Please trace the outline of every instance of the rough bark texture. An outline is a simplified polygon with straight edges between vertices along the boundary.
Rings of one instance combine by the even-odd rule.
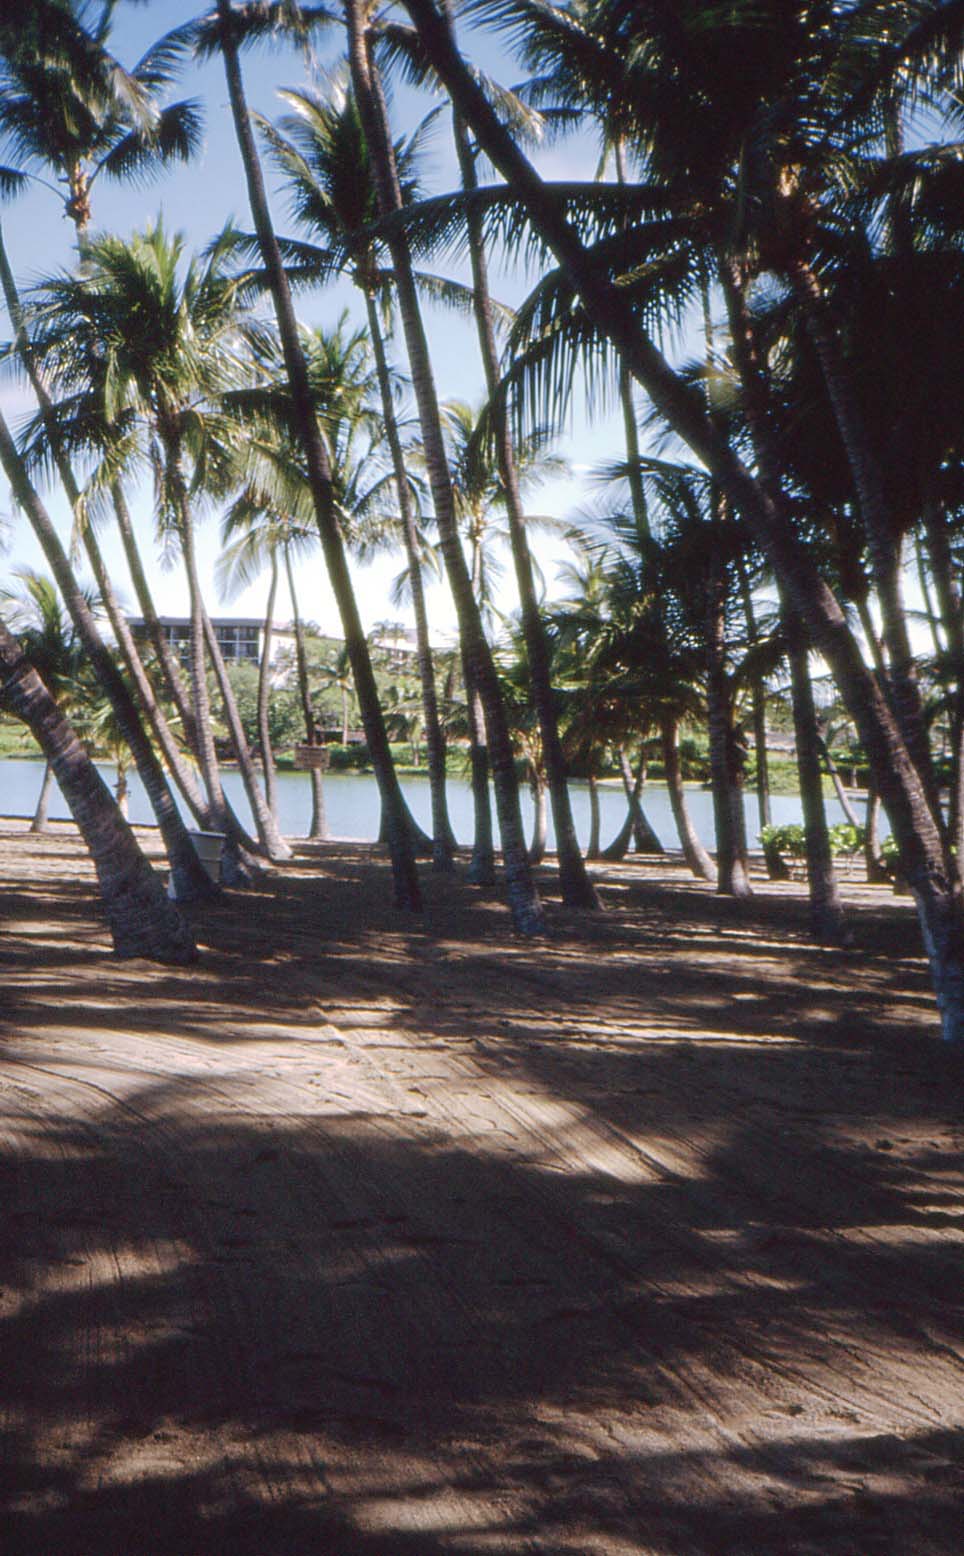
[[[485,635],[457,531],[452,487],[443,439],[435,386],[417,299],[408,244],[399,229],[394,229],[390,242],[400,316],[403,326],[422,433],[424,453],[443,555],[459,625],[467,686],[476,686],[483,703],[498,816],[508,897],[515,925],[522,933],[540,933],[544,927],[544,918],[529,864],[521,815],[515,760],[496,670]],[[387,116],[377,73],[372,67],[365,16],[360,0],[345,0],[344,9],[348,25],[349,55],[353,83],[377,181],[380,213],[387,216],[399,211],[402,203]]]
[[[736,748],[731,689],[726,669],[725,620],[726,570],[714,555],[711,559],[708,583],[705,634],[709,743],[717,858],[717,890],[721,894],[743,897],[750,895],[745,829],[742,799],[742,771]]]
[[[415,860],[365,634],[360,619],[333,504],[329,461],[314,414],[311,392],[289,286],[270,215],[262,172],[249,120],[230,2],[218,0],[221,46],[234,126],[244,169],[251,210],[274,303],[290,389],[294,423],[305,454],[307,471],[323,553],[339,613],[369,750],[386,821],[397,906],[420,911],[421,903]]]
[[[483,233],[478,213],[469,201],[466,218],[473,286],[473,305],[490,407],[496,453],[503,492],[533,699],[542,739],[543,757],[553,817],[562,900],[570,907],[600,908],[600,900],[586,870],[572,815],[568,785],[568,768],[561,741],[552,685],[549,650],[537,600],[515,453],[504,405],[497,392],[501,377],[488,276],[488,267]],[[454,110],[453,127],[463,188],[469,196],[478,188],[474,154],[463,118]],[[450,0],[444,4],[450,27],[452,19]]]
[[[34,669],[29,664],[8,629],[0,621],[0,701],[30,728],[52,769],[94,861],[105,912],[117,954],[126,957],[144,957],[163,962],[184,963],[195,960],[197,953],[190,929],[166,894],[162,882],[145,858],[96,768]]]
[[[584,246],[561,206],[519,148],[453,46],[431,0],[404,0],[428,57],[486,154],[523,200],[535,226],[577,288],[588,315],[615,345],[662,417],[703,463],[743,514],[792,603],[805,622],[813,647],[824,655],[859,731],[901,850],[905,874],[912,883],[946,1040],[964,1042],[964,898],[943,821],[932,805],[927,775],[918,769],[879,685],[867,667],[840,605],[795,530],[789,506],[755,477],[707,414],[700,396],[677,375],[639,323],[626,299]]]
[[[536,865],[541,863],[545,855],[547,843],[547,789],[544,777],[539,771],[533,771],[530,775],[530,789],[533,800],[533,822],[532,837],[529,848],[529,856],[531,864]]]
[[[678,728],[675,719],[666,719],[661,726],[661,743],[664,771],[672,810],[683,854],[690,869],[697,878],[715,882],[717,874],[713,861],[698,836],[689,815],[681,773],[678,746]]]
[[[428,617],[412,500],[393,400],[389,371],[375,297],[370,288],[365,288],[367,314],[382,403],[382,416],[393,465],[415,622],[417,660],[424,719],[432,813],[432,859],[434,869],[446,871],[453,867],[454,838],[448,813],[446,790],[446,757],[435,682],[434,663],[429,638]]]
[[[822,943],[847,944],[850,938],[845,921],[832,859],[823,794],[818,733],[806,644],[799,624],[790,617],[785,619],[789,648],[791,692],[801,804],[803,813],[810,906],[811,932],[817,941]]]

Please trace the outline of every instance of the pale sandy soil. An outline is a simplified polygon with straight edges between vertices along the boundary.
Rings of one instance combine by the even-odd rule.
[[[849,888],[859,949],[843,954],[809,946],[800,889],[765,887],[749,906],[720,901],[673,865],[629,863],[605,870],[607,914],[586,924],[554,908],[551,939],[537,946],[514,939],[502,906],[427,874],[424,926],[391,911],[384,861],[359,846],[324,848],[199,921],[203,963],[178,972],[112,960],[92,911],[90,872],[68,828],[39,843],[9,822],[0,829],[0,1126],[2,1483],[0,1549],[15,1556],[405,1556],[537,1552],[553,1556],[930,1556],[964,1549],[964,1173],[961,1065],[940,1049],[911,909],[882,891]]]

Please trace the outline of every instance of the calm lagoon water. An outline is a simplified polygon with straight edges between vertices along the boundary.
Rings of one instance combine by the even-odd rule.
[[[373,776],[361,774],[326,774],[324,781],[329,827],[335,837],[370,841],[377,836],[379,816],[378,796]],[[0,761],[0,815],[31,816],[39,790],[43,768],[39,760],[12,758]],[[310,821],[310,787],[307,773],[282,773],[278,781],[281,829],[287,836],[305,835]],[[667,848],[679,847],[665,787],[651,783],[644,792],[644,809],[655,831]],[[472,837],[471,789],[465,780],[449,779],[448,802],[453,827],[459,842],[469,844]],[[603,847],[616,835],[625,818],[626,804],[621,787],[605,785],[600,789]],[[693,821],[706,845],[713,847],[714,835],[710,792],[691,787],[686,794]],[[402,786],[414,817],[430,831],[430,796],[427,778],[403,778]],[[573,810],[580,842],[585,846],[589,831],[589,797],[586,785],[574,783],[571,788]],[[797,796],[773,796],[772,803],[774,823],[778,825],[802,820]],[[136,775],[131,776],[130,816],[133,822],[151,823],[153,818]],[[223,784],[241,819],[249,821],[249,813],[239,774],[226,770]],[[746,794],[747,835],[752,848],[759,845],[755,794]],[[69,813],[58,789],[51,796],[50,816],[66,817]],[[827,799],[828,820],[832,825],[845,819],[837,800]],[[527,827],[531,825],[532,807],[528,793],[522,793],[523,809]],[[113,783],[114,769],[105,763],[100,769],[109,784]],[[549,846],[554,846],[550,815]]]

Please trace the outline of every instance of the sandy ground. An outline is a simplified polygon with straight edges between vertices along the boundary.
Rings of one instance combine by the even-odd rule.
[[[808,945],[801,889],[765,886],[748,906],[717,899],[674,864],[628,862],[603,874],[607,913],[586,923],[553,907],[551,938],[535,946],[514,938],[502,905],[426,873],[428,912],[419,926],[392,912],[384,862],[364,847],[323,847],[198,922],[204,961],[183,972],[112,960],[93,912],[90,871],[68,827],[39,842],[11,823],[0,828],[0,1126],[2,1481],[0,1547],[11,1556],[402,1556],[534,1552],[563,1556],[957,1555],[964,1547],[964,1128],[961,1065],[940,1049],[912,911],[885,891],[849,888],[858,949],[831,953]]]

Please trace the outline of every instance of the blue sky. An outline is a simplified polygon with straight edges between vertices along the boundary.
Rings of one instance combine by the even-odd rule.
[[[187,73],[177,95],[200,98],[205,106],[204,152],[193,166],[177,169],[146,187],[130,189],[99,181],[94,188],[94,228],[128,232],[152,222],[161,211],[168,228],[185,232],[189,245],[200,247],[232,216],[245,228],[251,222],[221,67],[215,62]],[[21,288],[43,274],[71,265],[73,232],[55,192],[38,187],[3,210],[3,226],[9,254]],[[620,421],[615,414],[589,421],[583,405],[576,403],[573,429],[560,439],[559,450],[570,461],[570,474],[547,483],[532,500],[532,508],[564,518],[573,517],[592,497],[586,474],[595,462],[620,457]],[[427,322],[440,397],[479,401],[484,382],[472,324],[466,320],[432,310]],[[151,5],[118,6],[111,46],[130,65],[156,36],[197,13],[188,0],[156,0]],[[284,110],[276,95],[277,87],[305,85],[310,78],[304,59],[293,51],[263,50],[249,52],[243,64],[250,106],[273,118]],[[219,547],[216,515],[209,515],[200,532],[199,554],[212,614],[260,614],[267,591],[266,579],[227,605],[219,603],[212,572]],[[391,605],[387,590],[401,561],[385,557],[364,570],[356,568],[359,600],[366,626],[390,618],[407,619],[406,612]],[[535,158],[546,177],[592,178],[598,150],[588,137],[560,142],[539,152]],[[341,631],[321,560],[305,562],[299,595],[305,615],[336,636]],[[360,324],[361,315],[352,286],[347,281],[298,299],[299,314],[308,324],[332,325],[345,307]],[[457,186],[457,174],[447,115],[439,116],[425,169],[427,187],[439,191]],[[0,512],[10,519],[11,535],[5,567],[22,563],[44,565],[24,519],[10,512],[9,496],[0,493]],[[185,614],[188,598],[179,568],[150,568],[158,608],[165,614]],[[465,47],[484,67],[505,81],[518,78],[518,67],[501,54],[492,39],[465,35]],[[397,132],[409,129],[433,106],[431,98],[402,87],[394,93],[393,122]],[[492,289],[510,305],[523,298],[535,277],[495,267]],[[453,617],[445,585],[434,586],[429,597],[435,638],[445,642],[452,632]],[[155,557],[148,488],[135,492],[132,504],[146,559]],[[14,427],[30,407],[27,393],[8,378],[0,382],[0,402]],[[119,547],[105,531],[104,546],[121,597],[136,608]],[[541,538],[534,545],[551,594],[560,544]],[[317,46],[318,65],[331,66],[341,53],[340,32],[333,31],[330,43],[323,39]],[[44,494],[65,535],[69,526],[66,507],[55,488]],[[276,191],[271,204],[278,231],[288,230],[284,198]],[[508,566],[500,606],[509,611],[516,603]],[[437,268],[467,280],[465,268],[441,260]],[[288,613],[287,599],[280,599],[279,615]]]

